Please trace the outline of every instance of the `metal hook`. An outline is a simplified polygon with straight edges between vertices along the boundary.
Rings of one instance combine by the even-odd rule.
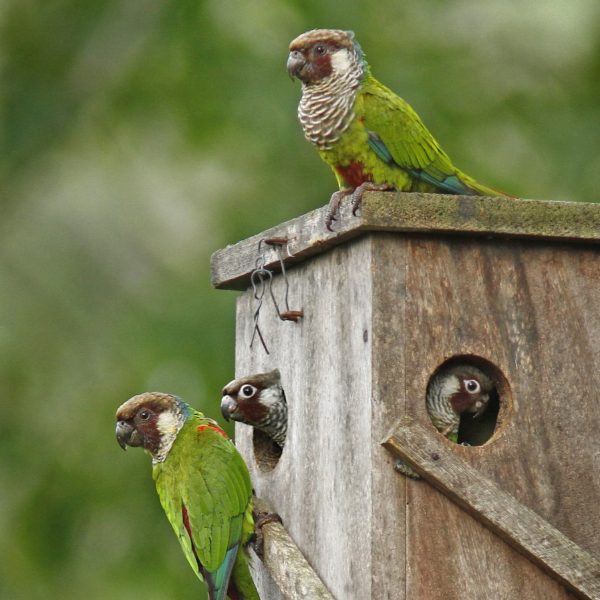
[[[254,297],[258,302],[256,309],[253,316],[254,326],[252,337],[250,343],[251,349],[252,347],[257,333],[266,353],[269,354],[269,351],[259,326],[259,318],[265,291],[265,275],[269,282],[269,290],[272,286],[272,274],[269,270],[262,268],[256,268],[251,275],[251,284],[253,288]]]
[[[296,321],[304,315],[302,310],[289,310],[289,283],[286,273],[284,260],[281,247],[285,246],[288,257],[292,257],[289,247],[290,239],[283,238],[263,238],[259,240],[255,268],[251,274],[250,280],[253,290],[253,296],[257,303],[253,316],[254,328],[250,344],[251,348],[257,334],[267,354],[269,351],[259,326],[259,318],[267,286],[277,317],[281,320]],[[273,290],[273,272],[266,268],[266,250],[262,243],[275,247],[285,287],[285,293],[284,297],[285,309],[282,313],[280,309]]]
[[[303,310],[291,310],[289,306],[289,282],[287,278],[284,260],[282,254],[281,248],[285,245],[286,251],[289,257],[294,256],[290,253],[289,246],[291,240],[287,238],[270,238],[265,240],[265,243],[275,246],[282,276],[285,286],[285,294],[284,298],[285,302],[285,311],[281,312],[272,293],[273,301],[277,311],[278,317],[282,320],[299,321],[297,320],[303,316]]]

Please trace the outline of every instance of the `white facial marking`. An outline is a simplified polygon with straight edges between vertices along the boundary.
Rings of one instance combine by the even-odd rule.
[[[349,51],[344,48],[337,51],[331,55],[331,64],[333,73],[338,74],[344,74],[350,69],[351,65],[351,57]]]
[[[157,428],[163,438],[168,438],[177,434],[181,425],[180,420],[175,414],[170,411],[165,411],[158,416],[157,423]]]
[[[262,391],[260,399],[262,404],[269,407],[279,404],[281,401],[281,389],[278,385],[274,387],[270,387]]]
[[[443,397],[448,398],[456,393],[460,391],[460,383],[459,379],[455,376],[444,377],[441,388]]]

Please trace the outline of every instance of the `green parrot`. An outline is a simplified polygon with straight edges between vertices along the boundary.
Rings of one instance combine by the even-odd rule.
[[[215,421],[194,410],[181,399],[169,394],[154,392],[136,395],[121,405],[117,411],[116,438],[121,447],[141,446],[152,456],[153,476],[161,504],[178,538],[184,553],[196,575],[207,583],[210,600],[260,600],[249,571],[246,547],[254,532],[252,509],[252,485],[247,467],[233,443]]]
[[[304,33],[291,42],[287,65],[288,73],[302,81],[302,95],[298,109],[298,116],[306,138],[316,146],[321,157],[334,171],[340,190],[332,195],[326,223],[329,230],[341,200],[351,193],[354,213],[365,190],[387,190],[433,192],[452,194],[496,196],[507,195],[489,187],[482,185],[455,167],[410,105],[373,77],[362,50],[351,31],[316,29]]]

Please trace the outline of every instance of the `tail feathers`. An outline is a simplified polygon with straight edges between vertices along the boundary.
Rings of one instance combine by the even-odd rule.
[[[232,571],[238,554],[239,544],[236,544],[229,549],[226,554],[224,560],[216,571],[212,572],[204,571],[205,578],[208,588],[209,600],[226,600],[228,592],[228,587]],[[236,600],[234,597],[232,600]]]
[[[233,570],[233,573],[229,585],[228,596],[230,600],[260,600],[259,596],[251,576],[247,556],[244,550],[238,553]]]
[[[513,196],[504,192],[479,183],[469,177],[465,176],[462,178],[467,180],[463,183],[467,188],[471,190],[471,195],[490,196],[494,197],[498,196],[502,196],[512,198]]]
[[[459,172],[450,175],[438,174],[435,175],[424,170],[418,169],[411,169],[409,172],[414,178],[433,186],[442,193],[465,195],[496,196],[510,196],[502,192],[478,183],[473,179]]]

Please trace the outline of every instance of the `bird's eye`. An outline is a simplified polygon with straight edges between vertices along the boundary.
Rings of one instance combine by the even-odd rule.
[[[324,55],[326,52],[326,48],[324,45],[318,44],[320,45],[315,46],[315,52],[319,55]]]
[[[247,384],[241,388],[240,392],[241,396],[245,398],[249,398],[253,396],[256,392],[257,390],[254,386]]]
[[[472,394],[478,393],[480,391],[481,387],[478,381],[474,379],[467,379],[469,380],[465,380],[465,387],[468,392]]]
[[[147,410],[142,410],[138,413],[139,415],[139,417],[143,420],[148,420],[150,416],[150,412]]]

